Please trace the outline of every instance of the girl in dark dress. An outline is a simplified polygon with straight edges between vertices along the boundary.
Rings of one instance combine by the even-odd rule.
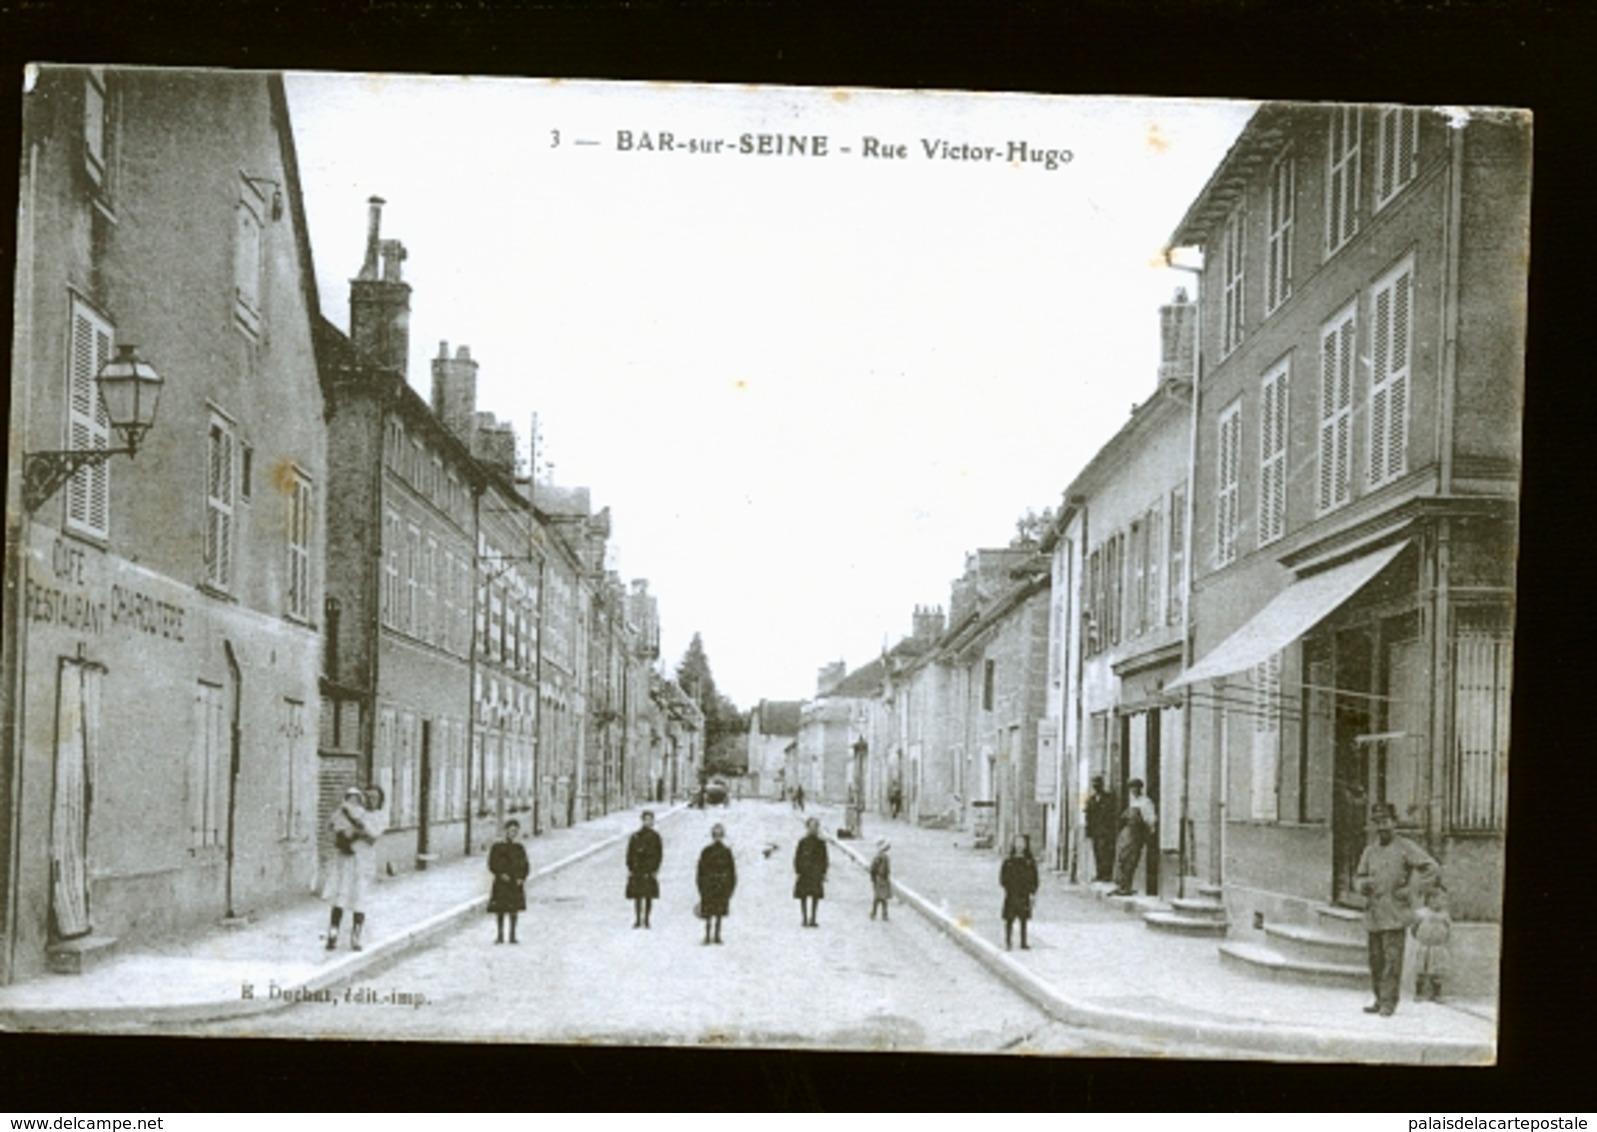
[[[818,904],[824,895],[824,883],[829,867],[828,848],[820,833],[819,819],[809,818],[806,823],[806,835],[799,840],[795,851],[794,862],[796,877],[793,896],[801,902],[801,926],[817,927]]]
[[[503,838],[491,847],[486,865],[494,878],[487,910],[496,916],[497,935],[495,944],[505,943],[505,919],[508,914],[510,929],[509,943],[516,944],[518,914],[526,908],[524,885],[530,871],[525,847],[518,841],[520,824],[513,819],[504,823]]]
[[[1033,898],[1039,887],[1038,871],[1029,847],[1029,838],[1019,835],[1013,838],[1010,852],[1001,866],[1000,884],[1005,893],[1002,914],[1005,927],[1005,949],[1011,949],[1014,922],[1018,919],[1020,924],[1021,949],[1028,949],[1027,928],[1032,908]]]
[[[626,896],[634,902],[635,917],[634,928],[649,928],[653,901],[659,897],[658,873],[663,860],[663,846],[660,836],[654,829],[654,813],[645,809],[641,816],[642,827],[629,837],[626,854],[627,873]]]
[[[696,879],[699,896],[699,913],[705,923],[704,944],[721,944],[722,918],[729,913],[729,903],[736,886],[736,868],[732,851],[724,842],[725,828],[718,823],[711,830],[712,842],[702,850],[698,863]]]

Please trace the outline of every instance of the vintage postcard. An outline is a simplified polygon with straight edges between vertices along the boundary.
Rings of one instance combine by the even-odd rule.
[[[1509,108],[1253,102],[38,65],[25,78],[8,467],[0,836],[0,1024],[5,1030],[1460,1064],[1496,1060],[1531,175],[1531,116]]]

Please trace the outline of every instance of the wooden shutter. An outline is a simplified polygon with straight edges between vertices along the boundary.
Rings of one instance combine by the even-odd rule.
[[[1322,332],[1321,352],[1322,372],[1321,391],[1317,509],[1323,512],[1345,503],[1349,499],[1351,440],[1351,404],[1356,325],[1355,312],[1350,308],[1344,316],[1328,325]]]
[[[234,497],[234,439],[229,427],[220,421],[213,420],[210,427],[208,453],[206,553],[207,582],[221,589],[228,589],[232,582]]]
[[[109,448],[110,426],[96,384],[97,375],[110,357],[112,338],[111,325],[76,298],[72,301],[68,383],[68,432],[66,448],[75,450]],[[80,468],[66,484],[66,524],[69,529],[100,539],[109,538],[109,463]]]
[[[1261,390],[1262,409],[1260,426],[1261,434],[1259,517],[1259,539],[1263,543],[1280,538],[1284,533],[1285,489],[1288,416],[1288,369],[1283,366],[1266,377]]]
[[[1404,265],[1377,286],[1373,300],[1374,316],[1370,405],[1371,434],[1370,439],[1369,481],[1372,486],[1387,482],[1401,475],[1406,468],[1407,419],[1410,353],[1412,266]]]

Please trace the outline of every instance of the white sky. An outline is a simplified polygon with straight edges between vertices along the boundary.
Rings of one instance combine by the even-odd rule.
[[[383,236],[404,241],[412,293],[410,382],[426,397],[439,340],[469,345],[479,365],[478,405],[515,424],[524,457],[534,411],[557,483],[589,486],[595,508],[611,506],[616,566],[625,578],[646,577],[661,606],[663,656],[673,668],[694,631],[701,631],[717,686],[739,705],[813,695],[816,668],[838,658],[856,668],[908,632],[915,604],[943,604],[969,549],[1006,544],[1025,509],[1047,507],[1156,381],[1159,305],[1193,277],[1158,267],[1160,249],[1251,113],[1253,104],[944,94],[467,79],[292,75],[288,85],[324,314],[346,330],[348,282],[363,260],[368,196],[385,197]],[[827,134],[829,158],[618,152],[617,130],[736,141],[742,133]],[[927,159],[921,139],[1073,151],[1065,166]],[[906,160],[862,157],[864,136],[909,146]]]

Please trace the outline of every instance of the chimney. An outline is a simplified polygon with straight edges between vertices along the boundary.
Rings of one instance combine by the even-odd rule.
[[[817,696],[824,696],[830,693],[843,679],[846,674],[846,663],[840,660],[827,664],[819,669],[817,677]]]
[[[1160,307],[1161,353],[1158,378],[1161,385],[1171,381],[1190,382],[1194,375],[1196,336],[1197,304],[1189,300],[1185,288],[1177,288],[1172,302]]]
[[[451,358],[448,341],[441,341],[438,356],[432,360],[432,409],[435,416],[451,434],[471,448],[476,424],[475,394],[478,365],[471,357],[469,347],[461,344]]]
[[[930,644],[936,641],[944,632],[944,614],[941,606],[924,606],[916,605],[913,617],[912,639],[918,642]]]
[[[382,198],[373,196],[369,202],[368,235],[366,253],[359,275],[350,283],[350,335],[357,350],[372,364],[404,374],[408,367],[408,331],[410,287],[402,281],[402,263],[406,254],[402,242],[380,239]]]

